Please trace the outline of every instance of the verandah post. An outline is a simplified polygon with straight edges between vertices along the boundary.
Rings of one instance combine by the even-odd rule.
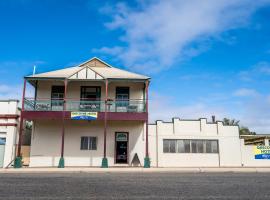
[[[66,105],[66,101],[67,85],[67,79],[65,79],[64,84],[64,94],[63,103],[62,120],[62,128],[61,145],[61,156],[59,160],[58,168],[63,168],[65,167],[64,156],[64,146],[65,130],[65,117]]]
[[[106,78],[105,83],[105,106],[104,121],[104,153],[101,166],[103,168],[108,168],[108,160],[106,156],[106,144],[107,128],[107,109],[108,93],[108,81]]]
[[[22,166],[22,159],[21,150],[22,140],[23,124],[24,120],[23,117],[24,107],[24,103],[26,87],[26,79],[24,79],[23,91],[22,98],[22,106],[20,118],[19,132],[18,149],[16,157],[14,161],[14,168],[21,168]]]
[[[146,144],[145,148],[146,146],[145,152],[144,167],[145,168],[150,168],[150,162],[149,153],[148,142],[149,144],[148,139],[148,95],[149,81],[146,81],[145,85],[146,99],[146,107],[147,119],[145,120],[146,128],[146,142],[145,146]]]

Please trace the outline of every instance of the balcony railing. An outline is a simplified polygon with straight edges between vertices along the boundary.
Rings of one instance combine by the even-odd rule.
[[[146,100],[136,100],[132,99],[126,100],[109,100],[106,102],[103,100],[71,100],[67,99],[65,102],[65,111],[71,111],[94,112],[104,112],[105,110],[105,105],[107,105],[107,111],[110,112],[132,112],[137,113],[146,112]],[[24,106],[24,110],[27,111],[63,111],[64,109],[64,100],[60,99],[55,99],[37,100],[33,99],[25,98]]]

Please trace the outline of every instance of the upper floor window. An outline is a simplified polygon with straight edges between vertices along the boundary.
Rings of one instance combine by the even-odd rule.
[[[128,100],[129,98],[129,87],[116,87],[116,99],[119,100]]]
[[[85,111],[92,111],[96,112],[100,111],[101,103],[100,104],[101,91],[101,87],[95,86],[82,86],[81,89],[81,95],[80,105],[79,103],[80,110]]]
[[[84,100],[89,100],[87,101],[95,100],[99,100],[101,96],[101,89],[100,87],[90,86],[82,86],[81,89],[81,99]]]
[[[52,86],[51,95],[51,100],[52,108],[53,106],[55,110],[55,108],[61,106],[59,107],[63,106],[64,92],[65,88],[64,90],[64,86]]]
[[[127,108],[129,104],[129,87],[116,87],[116,107],[122,107]]]
[[[52,86],[51,94],[51,98],[54,99],[63,99],[64,97],[64,86]]]

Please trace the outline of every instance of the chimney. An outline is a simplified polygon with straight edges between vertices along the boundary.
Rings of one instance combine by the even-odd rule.
[[[212,123],[216,123],[215,115],[213,115],[212,118]]]

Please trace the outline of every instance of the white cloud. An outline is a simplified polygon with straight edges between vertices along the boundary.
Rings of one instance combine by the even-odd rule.
[[[216,106],[218,105],[210,105],[203,103],[190,103],[181,106],[177,104],[177,100],[172,97],[159,94],[155,93],[150,95],[152,96],[151,97],[149,101],[149,114],[150,122],[152,122],[156,120],[160,120],[169,121],[174,117],[178,117],[184,119],[196,119],[208,117],[209,118],[213,115],[215,115],[218,119],[222,119],[229,114],[221,107]]]
[[[270,75],[270,63],[268,62],[262,61],[264,62],[260,62],[255,65],[255,70],[258,70],[258,72],[268,75]]]
[[[124,42],[124,46],[106,47],[102,47],[99,52],[108,53],[117,56],[120,61],[126,66],[137,70],[146,69],[155,71],[159,71],[171,67],[174,63],[187,57],[191,57],[196,55],[207,49],[207,39],[217,37],[223,32],[241,26],[246,25],[251,14],[259,8],[269,3],[269,0],[211,0],[188,0],[170,0],[164,1],[161,0],[157,1],[152,1],[148,4],[139,5],[134,9],[123,3],[119,3],[112,7],[107,6],[102,9],[102,13],[106,13],[112,16],[112,20],[104,25],[109,29],[119,29],[123,31],[123,35],[119,38]],[[114,50],[117,50],[117,55]]]
[[[11,85],[13,84],[8,85],[4,84],[0,84],[0,98],[1,100],[14,99],[19,100],[21,102],[23,90],[23,85]],[[34,91],[33,87],[28,84],[27,83],[26,92],[26,97],[30,97],[30,98],[34,97]]]
[[[253,97],[258,95],[258,92],[256,90],[252,89],[245,88],[241,88],[237,90],[233,93],[235,95],[233,96],[244,97]]]
[[[267,77],[270,75],[270,63],[266,61],[261,61],[252,66],[248,69],[244,71],[240,71],[238,75],[239,75],[240,80],[249,82],[258,80],[259,78],[264,76]]]
[[[270,109],[270,105],[269,96],[265,95],[260,95],[255,97],[248,102],[241,105],[243,112],[241,116],[241,122],[249,127],[254,131],[258,133],[270,134],[270,112],[268,112]]]
[[[178,117],[184,119],[191,119],[206,118],[210,119],[212,115],[215,115],[217,120],[222,120],[224,117],[234,119],[240,120],[240,125],[246,126],[250,128],[250,130],[257,132],[259,134],[270,134],[270,112],[268,112],[270,109],[270,95],[264,95],[260,93],[256,92],[256,95],[252,95],[248,100],[243,101],[239,99],[236,101],[231,101],[232,96],[227,95],[226,106],[222,103],[224,99],[220,98],[212,99],[211,94],[206,96],[212,100],[208,101],[200,101],[198,97],[198,99],[188,103],[184,105],[179,105],[178,100],[170,96],[164,95],[156,93],[151,93],[149,103],[149,114],[150,122],[157,120],[171,121],[172,117]]]

